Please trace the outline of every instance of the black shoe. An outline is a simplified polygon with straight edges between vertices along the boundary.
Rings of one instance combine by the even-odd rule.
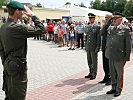
[[[81,47],[76,47],[79,48]]]
[[[89,75],[85,76],[85,78],[90,78],[91,77],[90,73]]]
[[[94,80],[96,77],[95,76],[91,76],[90,79],[90,80]]]
[[[67,49],[70,50],[71,50],[71,48]]]
[[[107,82],[103,79],[102,81],[98,82],[99,83],[105,83]]]
[[[115,94],[114,92],[114,97],[117,97],[121,95],[121,90],[119,89],[120,90],[116,90]]]
[[[112,94],[116,92],[117,91],[112,89],[105,94]]]
[[[105,82],[105,85],[111,85],[111,81],[109,80]]]
[[[71,49],[74,50],[75,50],[75,48]]]

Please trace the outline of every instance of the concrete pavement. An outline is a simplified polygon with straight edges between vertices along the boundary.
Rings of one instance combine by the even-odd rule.
[[[133,100],[133,95],[132,97],[133,91],[133,78],[132,80],[133,72],[132,66],[133,64],[133,54],[131,57],[131,61],[127,63],[125,69],[124,88],[122,93],[120,97],[116,98],[115,98],[111,95],[105,95],[106,91],[110,90],[111,86],[106,86],[98,83],[103,77],[104,74],[102,68],[102,61],[101,52],[99,52],[98,57],[98,74],[96,79],[91,81],[87,79],[84,79],[84,76],[88,74],[88,69],[87,64],[86,53],[85,51],[80,49],[76,49],[75,51],[69,50],[71,51],[67,51],[68,47],[64,47],[60,48],[58,46],[51,42],[32,40],[34,39],[28,39],[28,53],[27,57],[28,65],[28,87],[27,96],[26,100],[113,100]],[[0,86],[2,86],[2,66],[0,61],[0,82]],[[0,100],[4,100],[4,94],[2,90],[0,90]]]

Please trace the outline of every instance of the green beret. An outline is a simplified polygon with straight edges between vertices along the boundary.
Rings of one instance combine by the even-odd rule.
[[[15,1],[10,1],[7,5],[7,7],[10,7],[15,9],[24,10],[24,5],[19,2]]]

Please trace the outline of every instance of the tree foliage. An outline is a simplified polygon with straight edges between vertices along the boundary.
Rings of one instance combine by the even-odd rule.
[[[133,16],[133,0],[129,0],[129,2],[127,2],[127,4],[125,6],[123,13],[125,16]]]
[[[36,6],[42,8],[42,7],[41,3],[37,3]]]
[[[65,5],[71,5],[71,3],[70,2],[66,2]]]
[[[91,4],[89,5],[91,5],[93,9],[100,9],[101,4],[101,0],[95,0],[95,2],[91,1]]]
[[[6,3],[6,1],[4,0],[0,0],[0,7],[4,6]]]
[[[82,1],[81,4],[79,4],[80,7],[84,7],[87,8]]]
[[[94,2],[92,1],[90,5],[91,5],[91,8],[99,10],[103,10],[108,11],[113,13],[115,10],[115,12],[119,12],[122,13],[125,7],[125,5],[127,2],[127,0],[108,0],[101,2],[101,0],[95,0]],[[133,0],[132,0],[132,1],[133,1]]]

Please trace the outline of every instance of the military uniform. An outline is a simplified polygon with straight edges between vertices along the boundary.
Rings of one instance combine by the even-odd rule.
[[[98,25],[92,24],[94,25],[90,25],[86,26],[85,30],[87,38],[86,36],[87,40],[86,41],[86,45],[87,59],[90,72],[88,76],[85,76],[85,78],[91,78],[89,79],[93,78],[92,79],[96,78],[97,72],[97,54],[100,49],[101,38],[100,35],[100,28]]]
[[[1,28],[0,31],[0,53],[2,61],[2,63],[4,67],[4,79],[3,90],[5,91],[6,95],[6,100],[25,100],[26,93],[27,87],[27,64],[26,60],[27,50],[27,39],[28,37],[32,37],[36,35],[43,34],[45,31],[45,29],[43,25],[40,21],[36,16],[32,16],[32,20],[34,21],[35,25],[36,28],[30,26],[22,25],[24,24],[19,24],[14,20],[10,18],[7,21]],[[21,7],[19,5],[23,6],[19,3],[14,1],[11,1],[11,4],[9,2],[8,6],[15,8],[16,7],[16,9]],[[11,6],[12,3],[13,6]],[[14,5],[15,7],[13,7]]]
[[[106,85],[110,85],[110,78],[109,65],[109,60],[105,57],[106,43],[107,39],[107,35],[108,31],[107,30],[110,25],[112,22],[112,20],[109,20],[107,24],[104,24],[104,25],[100,32],[102,40],[102,51],[103,65],[103,69],[105,73],[104,79],[98,83],[106,83]]]
[[[107,94],[110,94],[115,93],[114,96],[119,96],[122,90],[123,86],[123,78],[124,66],[127,60],[128,62],[130,58],[131,46],[129,31],[125,26],[120,24],[120,25],[116,27],[114,26],[110,26],[108,29],[107,41],[106,46],[106,50],[105,54],[106,56],[109,60],[110,76],[111,74],[112,87],[111,91],[108,91]]]

